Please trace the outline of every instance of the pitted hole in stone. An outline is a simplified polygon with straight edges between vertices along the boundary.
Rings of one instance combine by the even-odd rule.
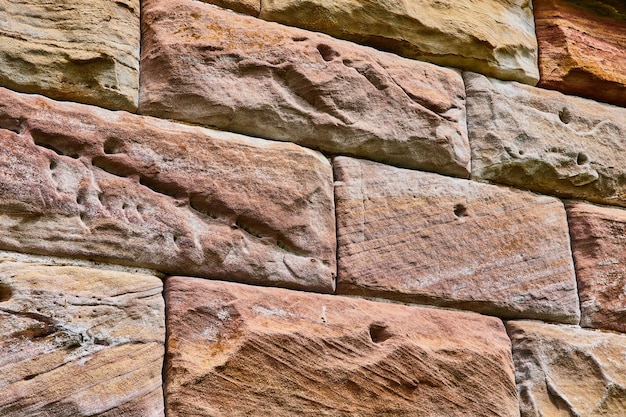
[[[565,124],[569,124],[572,120],[572,116],[569,110],[565,107],[559,111],[559,119]]]
[[[38,375],[36,374],[30,374],[25,376],[24,375],[23,380],[26,381],[30,380],[36,377]]]
[[[36,145],[53,151],[58,155],[70,157],[74,159],[78,159],[83,147],[80,143],[76,143],[74,138],[59,134],[53,134],[37,129],[31,129],[30,134],[33,140]]]
[[[123,141],[115,137],[108,137],[105,141],[103,145],[103,149],[105,154],[113,154],[120,153],[124,145]]]
[[[467,216],[467,209],[465,205],[458,203],[460,204],[456,204],[454,208],[454,213],[457,218],[461,218]]]
[[[58,165],[57,161],[55,160],[50,160],[49,167],[50,170],[52,171],[56,169]]]
[[[588,157],[584,154],[582,153],[578,153],[576,160],[577,165],[583,165],[589,162],[589,161]]]
[[[333,49],[333,48],[328,45],[324,44],[318,44],[317,47],[318,50],[323,59],[327,62],[331,61],[336,58],[340,57],[340,54]]]
[[[308,40],[308,37],[304,36],[295,36],[297,37],[292,37],[292,40],[295,42],[302,42]]]
[[[10,286],[4,283],[0,283],[0,302],[5,302],[11,299],[13,294]]]
[[[383,342],[393,337],[393,334],[389,331],[387,326],[383,324],[379,323],[372,323],[369,328],[369,332],[370,338],[374,343],[378,344]]]

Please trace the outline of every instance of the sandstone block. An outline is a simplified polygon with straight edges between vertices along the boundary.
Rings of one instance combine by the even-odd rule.
[[[333,153],[357,155],[399,165],[464,177],[468,176],[470,163],[465,120],[465,93],[462,79],[458,71],[406,59],[315,33],[292,28],[229,12],[210,5],[189,0],[148,0],[144,2],[142,69],[140,113],[217,127],[226,130],[265,138],[292,142]]]
[[[513,357],[516,369],[516,379],[520,400],[521,417],[545,416],[622,417],[626,408],[626,335],[607,333],[591,330],[585,330],[572,326],[560,326],[528,321],[513,321],[506,324],[513,346]]]
[[[582,96],[626,107],[626,4],[620,0],[534,0],[536,28],[539,47],[539,66],[541,77],[539,86],[560,91],[569,94]]]
[[[78,267],[51,266],[21,263],[3,259],[0,263],[0,415],[8,417],[122,416],[151,417],[164,416],[162,376],[165,334],[164,305],[161,280],[153,276],[100,270]]]
[[[626,333],[626,211],[622,209],[604,207],[572,202],[566,205],[570,227],[571,242],[576,270],[581,306],[581,326],[613,330]]]
[[[23,95],[1,89],[0,97],[0,249],[101,260],[175,273],[328,291],[333,290],[335,270],[335,228],[331,165],[328,160],[316,152],[288,143],[273,142],[194,127],[76,104],[63,104],[40,97]]]
[[[168,348],[165,372],[168,382],[166,386],[167,414],[171,417],[195,415],[262,416],[410,416],[519,416],[519,407],[515,392],[509,340],[499,319],[476,314],[412,307],[279,289],[259,288],[236,284],[173,276],[166,281],[166,298],[168,305]]]
[[[23,92],[43,94],[57,99],[83,102],[108,108],[136,111],[138,102],[140,33],[140,9],[139,0],[54,0],[48,1],[0,0],[0,86]]]
[[[248,7],[247,12],[263,19],[321,32],[396,53],[407,57],[478,72],[502,79],[515,80],[534,85],[540,79],[537,64],[537,42],[535,36],[532,6],[529,1],[515,0],[481,0],[468,2],[419,0],[405,1],[338,0],[330,2],[323,0],[260,0],[259,12]],[[214,0],[202,0],[212,3],[232,8],[235,3],[240,12],[248,0]]]
[[[555,198],[536,195],[526,192],[428,173],[407,170],[345,157],[336,157],[335,162],[335,185],[338,237],[338,293],[378,297],[466,309],[503,317],[523,317],[578,324],[579,312],[575,275],[570,249],[566,215],[563,204]]]
[[[516,83],[499,81],[476,74],[466,73],[464,77],[467,89],[468,123],[472,153],[472,177],[568,198],[573,197],[606,204],[626,206],[626,109],[581,98]]]

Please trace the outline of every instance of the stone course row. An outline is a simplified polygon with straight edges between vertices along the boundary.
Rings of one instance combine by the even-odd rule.
[[[61,266],[38,262],[19,262],[5,256],[0,262],[0,412],[4,416],[132,416],[247,415],[270,416],[317,415],[354,416],[404,415],[439,416],[529,416],[558,414],[620,416],[626,405],[625,335],[524,320],[503,321],[474,313],[368,301],[357,299],[185,277],[166,277],[164,292],[160,278],[151,275],[78,266]],[[161,370],[165,359],[165,385],[162,389]]]
[[[255,26],[262,27],[261,19],[328,34],[410,58],[479,73],[503,80],[512,80],[582,96],[622,106],[626,106],[626,8],[620,0],[486,0],[468,2],[417,0],[410,2],[375,2],[367,0],[304,1],[282,0],[205,0],[211,3],[254,16]],[[165,7],[175,10],[173,20],[187,16],[181,8],[207,10],[199,1],[168,2],[159,0],[33,2],[1,0],[0,11],[6,18],[0,19],[0,85],[18,91],[44,94],[54,98],[95,104],[108,108],[135,111],[138,105],[139,77],[140,23],[143,27],[144,43],[152,41],[153,15],[144,12]],[[200,43],[206,29],[204,12],[195,12],[178,29],[180,34]],[[271,36],[263,39],[264,29],[253,33],[254,43],[271,41]],[[193,67],[182,55],[172,64]],[[230,33],[238,38],[246,32]],[[312,34],[298,37],[319,38]]]
[[[569,223],[562,201],[526,191],[340,156],[331,162],[321,154],[293,144],[258,139],[73,103],[63,103],[1,89],[0,122],[0,209],[0,249],[104,261],[158,270],[167,273],[331,293],[340,293],[465,309],[506,318],[523,318],[577,324],[581,321],[578,288],[582,302],[582,324],[624,332],[623,253],[624,209],[568,201]],[[493,85],[486,77],[477,80]]]

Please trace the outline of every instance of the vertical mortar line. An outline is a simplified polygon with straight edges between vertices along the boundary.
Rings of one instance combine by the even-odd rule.
[[[514,373],[514,381],[516,394],[518,401],[518,406],[521,416],[522,410],[522,406],[520,394],[517,383],[517,366],[513,357],[513,344],[508,323],[509,320],[503,320],[501,319],[503,323],[507,336],[509,339],[511,347],[510,354],[511,352],[511,360],[513,365]]]
[[[162,278],[163,284],[163,289],[162,293],[164,304],[164,320],[165,330],[164,351],[163,349],[164,354],[163,358],[162,375],[163,404],[164,408],[163,413],[165,417],[168,417],[167,396],[167,381],[166,372],[168,364],[168,342],[169,336],[168,315],[169,317],[168,311],[169,307],[168,306],[166,294],[166,283],[169,277],[167,276]]]
[[[333,287],[333,294],[336,294],[339,275],[339,236],[338,232],[339,228],[337,212],[337,201],[335,181],[335,168],[334,157],[330,157],[331,169],[333,193],[333,206],[335,226],[335,265],[336,269]]]
[[[139,0],[139,41],[138,74],[137,100],[137,109],[135,112],[136,114],[140,114],[139,110],[141,99],[142,73],[141,69],[143,48],[144,33],[143,32],[143,22],[144,18],[143,13],[143,4],[144,0]]]
[[[580,295],[580,282],[578,278],[578,269],[577,265],[576,258],[573,253],[572,246],[572,240],[570,231],[571,229],[571,225],[570,216],[564,202],[561,200],[564,205],[566,215],[566,219],[568,227],[567,229],[569,245],[569,251],[574,269],[574,274],[576,285],[576,295],[578,302],[580,316],[579,317],[578,325],[581,326],[583,313],[581,300]]]
[[[468,104],[468,99],[467,85],[465,81],[465,77],[463,76],[466,71],[461,71],[461,79],[465,93],[464,103],[465,111],[464,124],[465,122],[465,129],[467,136],[467,141],[469,148],[469,165],[468,169],[469,171],[469,175],[468,179],[472,180],[473,155],[471,143],[471,138],[469,125]]]

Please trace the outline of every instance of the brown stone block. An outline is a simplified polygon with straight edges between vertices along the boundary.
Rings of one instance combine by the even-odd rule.
[[[536,29],[539,47],[539,66],[541,77],[539,86],[622,106],[626,106],[626,4],[621,0],[534,0]]]
[[[236,14],[211,5],[189,0],[145,0],[143,12],[143,37],[140,113],[211,126],[226,130],[269,139],[293,142],[332,153],[356,155],[393,164],[464,177],[469,176],[470,162],[465,117],[465,90],[459,71],[400,57],[319,34]]]
[[[0,415],[7,417],[125,416],[154,417],[164,416],[162,376],[165,334],[164,304],[161,279],[150,275],[102,270],[71,266],[51,266],[13,262],[3,258],[0,262]]]
[[[140,34],[140,9],[139,0],[51,0],[47,1],[9,0],[0,0],[0,86],[23,92],[43,94],[56,99],[74,101],[97,105],[106,108],[136,111],[138,103]]]
[[[569,323],[579,323],[579,310],[574,269],[571,255],[566,216],[562,203],[557,199],[487,184],[387,166],[372,162],[337,156],[334,161],[338,240],[338,293],[377,297],[466,309],[504,317],[534,318]]]
[[[512,342],[517,384],[520,400],[521,417],[547,416],[622,417],[626,408],[626,335],[607,333],[591,330],[584,330],[576,326],[559,326],[529,321],[511,321],[506,324]]]
[[[505,82],[470,73],[464,73],[467,92],[468,127],[472,152],[472,179],[486,180],[567,198],[577,198],[605,204],[626,206],[626,109],[619,107],[513,82]]]
[[[195,127],[77,104],[55,102],[41,97],[23,95],[0,89],[0,249],[100,260],[155,269],[165,272],[300,288],[329,292],[333,290],[335,271],[335,227],[331,164],[321,154],[289,143],[273,142]]]
[[[196,415],[259,416],[393,416],[454,417],[519,416],[508,337],[499,319],[466,312],[457,312],[372,302],[355,299],[173,276],[166,281],[166,298],[168,305],[168,336],[165,374],[167,379],[166,392],[167,414],[171,417]]]
[[[572,247],[578,282],[578,287],[581,303],[581,326],[613,330],[626,333],[626,211],[622,209],[596,206],[588,204],[571,202],[566,204],[570,228]]]

